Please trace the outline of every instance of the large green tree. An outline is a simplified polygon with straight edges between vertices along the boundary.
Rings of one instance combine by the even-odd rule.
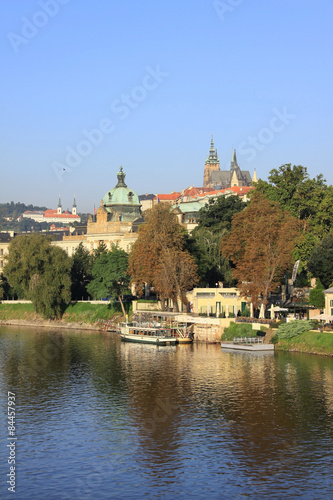
[[[37,312],[48,318],[60,318],[66,306],[70,302],[71,296],[70,292],[71,284],[70,272],[71,270],[71,261],[66,252],[58,247],[51,245],[51,238],[40,234],[32,234],[30,235],[21,235],[14,238],[9,245],[9,253],[4,271],[9,283],[14,289],[20,288],[23,292],[25,298],[31,299]]]
[[[256,191],[265,195],[268,199],[278,202],[283,209],[289,210],[292,215],[299,219],[304,238],[301,243],[295,247],[294,258],[300,261],[299,277],[305,282],[309,280],[309,273],[308,262],[315,248],[324,236],[330,232],[333,225],[333,186],[326,186],[326,182],[321,174],[312,179],[309,177],[306,167],[287,164],[271,171],[267,182],[259,180],[256,184]]]
[[[243,210],[248,205],[237,196],[219,196],[218,198],[210,200],[199,212],[199,224],[192,232],[190,239],[192,245],[188,247],[190,251],[194,256],[198,265],[198,270],[202,286],[214,286],[217,282],[222,281],[227,285],[231,285],[233,282],[229,260],[222,255],[220,251],[221,238],[231,229],[232,219],[233,215]]]
[[[84,248],[82,243],[76,248],[76,249],[72,258],[71,279],[72,281],[71,292],[73,300],[79,300],[88,298],[87,286],[92,278],[92,273],[93,259],[88,250]]]
[[[220,196],[214,199],[210,199],[208,203],[204,207],[199,210],[199,222],[198,227],[200,228],[204,227],[211,228],[215,233],[225,229],[230,230],[233,215],[243,210],[248,205],[238,196]]]
[[[308,267],[313,276],[320,279],[325,288],[329,288],[331,283],[333,282],[333,232],[324,237],[322,241],[315,247],[311,256],[308,263]]]
[[[124,251],[115,246],[114,246],[110,252],[102,252],[96,260],[92,269],[92,279],[87,288],[88,292],[95,298],[98,299],[110,297],[118,298],[124,315],[126,314],[123,302],[123,296],[126,291],[128,291],[130,281],[130,277],[128,273],[128,254]]]

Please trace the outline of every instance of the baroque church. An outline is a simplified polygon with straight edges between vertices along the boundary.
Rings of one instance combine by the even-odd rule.
[[[64,235],[62,239],[54,242],[54,244],[63,248],[69,255],[73,255],[80,242],[89,252],[97,249],[100,244],[104,243],[109,251],[115,245],[124,250],[129,252],[137,237],[137,230],[139,226],[143,221],[141,214],[141,206],[138,195],[131,189],[126,186],[125,179],[125,174],[121,166],[117,176],[117,184],[105,194],[95,214],[88,217],[86,232],[78,229],[69,235]]]
[[[203,187],[208,188],[212,188],[218,190],[224,189],[237,186],[240,187],[251,186],[251,183],[257,181],[256,171],[254,171],[253,179],[249,171],[242,171],[237,163],[236,150],[232,150],[232,155],[231,159],[230,170],[220,170],[220,163],[217,152],[214,146],[213,135],[212,137],[209,155],[205,163]]]

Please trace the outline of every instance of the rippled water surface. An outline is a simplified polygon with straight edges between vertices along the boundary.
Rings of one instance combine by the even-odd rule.
[[[320,356],[278,353],[222,352],[219,345],[204,345],[160,347],[121,343],[117,334],[4,327],[0,331],[0,376],[2,420],[1,429],[1,473],[0,498],[32,499],[183,498],[279,498],[333,499],[333,359]],[[7,492],[6,475],[9,471],[7,443],[7,390],[16,393],[16,494]]]

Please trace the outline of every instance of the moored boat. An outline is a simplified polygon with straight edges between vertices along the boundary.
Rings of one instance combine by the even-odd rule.
[[[163,346],[170,345],[175,345],[177,340],[176,338],[171,336],[169,330],[162,327],[158,324],[150,323],[127,322],[121,324],[120,337],[122,341],[139,343],[152,344]]]

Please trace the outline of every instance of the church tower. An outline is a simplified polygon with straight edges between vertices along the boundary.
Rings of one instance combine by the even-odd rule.
[[[61,198],[59,194],[59,200],[57,210],[57,214],[60,214],[58,215],[62,214],[62,211]]]
[[[217,153],[217,151],[214,146],[213,135],[212,135],[210,151],[209,150],[209,155],[205,163],[203,186],[204,187],[211,187],[210,182],[211,184],[211,175],[213,171],[219,171],[220,169],[220,164],[219,159]]]
[[[77,208],[75,196],[74,194],[74,199],[72,209],[72,214],[75,215],[77,214]]]

